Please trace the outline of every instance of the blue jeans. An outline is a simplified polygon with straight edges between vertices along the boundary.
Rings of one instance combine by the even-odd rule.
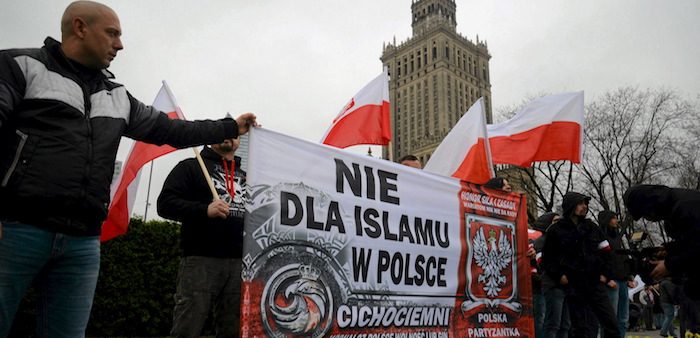
[[[535,324],[535,338],[545,338],[544,323],[546,310],[546,306],[545,299],[544,295],[540,293],[535,293],[537,294],[533,294],[534,320]]]
[[[16,222],[2,221],[2,237],[0,241],[0,337],[7,336],[22,298],[34,279],[39,293],[37,319],[37,337],[84,337],[91,310],[99,269],[100,255],[99,237],[77,237],[52,232],[29,225]]]
[[[626,327],[629,320],[629,298],[628,294],[629,292],[628,287],[626,281],[622,280],[616,280],[617,285],[617,289],[612,289],[608,288],[608,294],[613,308],[617,316],[619,327],[620,337],[626,337]]]
[[[544,290],[544,294],[546,306],[545,319],[544,318],[545,338],[567,338],[571,327],[568,304],[567,305],[565,292],[561,288],[553,287],[548,289]]]
[[[662,301],[661,305],[664,312],[663,315],[663,320],[660,333],[661,336],[669,336],[667,335],[675,336],[675,328],[673,325],[673,320],[675,316],[675,309],[672,303],[663,303]]]

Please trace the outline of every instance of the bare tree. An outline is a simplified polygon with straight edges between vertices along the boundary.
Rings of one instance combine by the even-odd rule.
[[[535,162],[531,168],[512,167],[510,175],[515,177],[518,181],[522,182],[523,188],[528,195],[535,199],[536,209],[542,212],[550,212],[556,210],[556,207],[565,193],[573,189],[573,164],[568,161],[555,161],[551,162]],[[528,215],[532,219],[536,218],[536,215]]]
[[[592,196],[601,209],[613,210],[623,215],[622,225],[631,232],[634,227],[633,221],[625,215],[622,197],[625,190],[631,186],[644,183],[655,183],[668,184],[677,181],[679,173],[690,168],[697,169],[697,143],[693,154],[689,135],[688,120],[698,115],[694,105],[680,98],[675,92],[668,90],[644,90],[628,87],[611,91],[587,106],[584,133],[584,158],[581,165],[577,167],[577,176],[584,191]],[[665,234],[657,230],[650,231],[652,236],[663,239]]]
[[[565,193],[572,190],[578,190],[593,197],[593,209],[613,210],[624,215],[622,197],[625,190],[632,185],[644,183],[659,183],[697,188],[700,183],[700,116],[697,105],[681,98],[674,91],[663,89],[654,90],[626,87],[610,91],[586,106],[584,133],[584,152],[581,164],[573,164],[567,161],[538,162],[528,169],[510,166],[496,168],[507,176],[516,180],[535,202],[539,211],[546,212],[555,210]],[[515,106],[500,110],[498,114],[501,118],[512,116]],[[623,218],[623,224],[631,225],[631,220]],[[535,217],[530,209],[528,215],[532,221]]]
[[[692,109],[689,115],[686,119],[680,132],[685,134],[681,140],[680,153],[676,155],[680,160],[678,173],[677,186],[684,188],[700,190],[700,108],[700,99],[693,104],[694,109]]]

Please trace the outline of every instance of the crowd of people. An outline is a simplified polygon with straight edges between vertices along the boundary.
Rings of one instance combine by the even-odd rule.
[[[645,261],[631,256],[617,214],[606,209],[597,214],[597,223],[587,217],[590,197],[574,192],[564,194],[561,209],[563,214],[547,213],[541,216],[531,225],[530,234],[531,248],[527,253],[531,258],[535,328],[537,337],[625,337],[627,331],[646,330],[658,330],[663,338],[698,334],[700,321],[698,296],[698,272],[692,268],[692,260],[699,258],[697,242],[700,238],[700,192],[657,185],[640,185],[629,188],[624,197],[625,206],[633,220],[643,218],[652,221],[663,221],[665,231],[674,240],[659,248],[657,260]],[[639,288],[641,280],[634,276],[640,273],[648,273],[654,283],[645,286],[631,297],[629,290]],[[676,318],[681,323],[678,331],[674,325]],[[648,269],[640,269],[640,264],[650,265]]]
[[[657,185],[638,185],[629,189],[624,196],[625,205],[634,221],[643,218],[652,221],[664,221],[665,231],[675,240],[660,247],[662,260],[645,262],[654,266],[649,277],[655,279],[654,284],[644,285],[639,277],[639,262],[634,261],[617,213],[607,210],[599,211],[596,222],[588,218],[590,197],[576,192],[569,192],[564,195],[561,206],[562,213],[547,212],[534,221],[528,230],[529,247],[526,255],[531,258],[531,270],[533,294],[533,312],[536,338],[599,337],[625,337],[628,331],[658,330],[661,337],[677,337],[700,336],[700,303],[696,295],[700,288],[695,282],[700,274],[690,267],[691,257],[700,258],[696,244],[700,237],[700,192]],[[512,186],[504,177],[494,177],[485,183],[482,187],[512,192]],[[416,156],[406,155],[397,161],[401,164],[421,169],[422,165]],[[675,320],[679,321],[679,331],[675,326]],[[693,290],[687,295],[683,289]],[[672,271],[666,268],[670,261]],[[631,295],[630,290],[636,290],[642,288]]]

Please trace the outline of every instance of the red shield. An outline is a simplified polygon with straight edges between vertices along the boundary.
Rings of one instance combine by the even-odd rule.
[[[514,225],[505,221],[468,214],[467,219],[468,253],[467,280],[467,293],[473,301],[491,303],[501,301],[508,301],[514,297],[517,286],[513,276],[517,276],[515,248]]]

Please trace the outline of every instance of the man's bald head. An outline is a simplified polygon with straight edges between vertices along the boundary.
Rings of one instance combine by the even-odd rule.
[[[109,7],[103,4],[91,1],[83,0],[79,1],[75,1],[68,5],[64,12],[61,21],[61,32],[63,38],[73,34],[73,30],[72,23],[74,19],[79,18],[85,21],[85,23],[89,25],[95,22],[97,18],[105,14],[112,15],[116,17],[116,13]]]
[[[121,40],[121,28],[118,16],[112,9],[105,5],[91,1],[75,1],[67,7],[61,20],[62,42],[62,49],[69,58],[91,69],[103,69],[108,67],[117,54],[123,47]]]

